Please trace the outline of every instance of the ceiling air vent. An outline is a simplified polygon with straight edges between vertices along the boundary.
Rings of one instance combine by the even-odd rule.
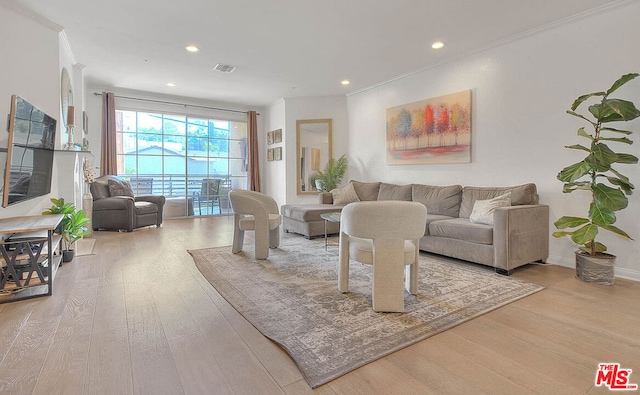
[[[233,72],[236,68],[237,67],[229,65],[221,64],[216,64],[216,67],[215,65],[214,70],[225,73],[229,73]]]

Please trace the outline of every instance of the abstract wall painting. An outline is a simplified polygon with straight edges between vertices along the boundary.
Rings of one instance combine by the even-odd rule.
[[[471,90],[467,90],[386,109],[386,120],[387,164],[426,164],[467,163],[471,162]]]

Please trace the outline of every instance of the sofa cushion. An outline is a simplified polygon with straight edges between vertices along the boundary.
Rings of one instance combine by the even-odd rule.
[[[109,179],[108,181],[108,185],[110,196],[123,196],[134,197],[133,191],[129,182],[125,180]]]
[[[302,222],[325,221],[319,216],[324,213],[340,212],[343,206],[338,206],[323,204],[301,204],[297,205],[283,205],[281,211],[283,217],[287,217]]]
[[[412,184],[404,185],[397,185],[393,184],[381,183],[380,185],[380,189],[377,200],[381,201],[386,200],[391,200],[412,201]]]
[[[344,205],[355,202],[359,202],[360,200],[354,189],[353,184],[349,183],[348,185],[342,188],[337,188],[330,191],[332,195],[332,199],[333,205]]]
[[[426,206],[428,215],[441,215],[453,217],[457,217],[460,209],[462,185],[440,186],[436,186],[417,184],[412,184],[412,201],[421,203]]]
[[[431,222],[444,220],[457,218],[457,217],[441,215],[433,214],[431,214],[428,212],[425,231],[425,236],[430,234],[429,231],[429,225]]]
[[[139,216],[147,214],[157,214],[158,212],[158,205],[150,202],[141,201],[137,201],[136,200],[135,205],[136,216]]]
[[[357,195],[361,201],[374,201],[378,200],[378,196],[381,182],[362,182],[351,180],[349,184],[352,184]]]
[[[473,206],[476,200],[485,200],[492,199],[511,191],[511,206],[521,205],[538,204],[538,196],[535,184],[531,183],[522,185],[510,187],[463,187],[462,192],[462,199],[459,216],[462,218],[468,218],[473,210]]]
[[[468,218],[455,218],[446,220],[434,221],[429,224],[429,234],[433,236],[438,236],[467,241],[467,242],[490,245],[493,244],[493,227],[488,225],[474,223],[470,222]]]
[[[488,200],[476,200],[474,204],[472,212],[469,217],[469,220],[474,223],[478,223],[493,226],[494,224],[493,215],[496,208],[510,206],[510,192]]]

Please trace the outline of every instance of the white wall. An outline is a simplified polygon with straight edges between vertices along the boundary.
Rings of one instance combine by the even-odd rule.
[[[10,98],[12,94],[17,94],[32,104],[58,120],[57,136],[60,136],[60,88],[59,35],[60,27],[37,16],[26,14],[17,9],[0,6],[0,53],[2,57],[0,64],[0,73],[3,77],[0,86],[0,116],[2,127],[0,133],[0,147],[7,148],[7,135],[5,131],[6,116],[10,109]],[[58,180],[66,175],[59,174],[54,166],[51,195],[36,198],[5,208],[0,207],[0,218],[27,215],[36,215],[41,213],[45,207],[50,207],[49,197],[58,197],[59,191]],[[4,172],[6,156],[3,152],[0,156],[0,169]],[[4,179],[3,173],[0,180]]]
[[[555,175],[564,167],[582,158],[581,154],[562,148],[568,144],[584,143],[575,133],[583,125],[578,119],[564,113],[580,94],[604,90],[623,74],[630,72],[640,72],[640,26],[637,22],[640,17],[640,4],[635,2],[599,15],[592,15],[511,42],[348,96],[350,174],[352,178],[397,183],[456,184],[482,186],[512,185],[533,182],[537,184],[541,202],[550,205],[550,229],[555,230],[552,223],[562,215],[586,215],[589,201],[586,195],[562,194],[562,184]],[[385,109],[391,107],[466,89],[472,89],[472,161],[468,164],[434,165],[387,165],[385,159]],[[618,216],[618,226],[637,239],[630,241],[604,233],[601,239],[617,257],[617,275],[640,280],[640,222],[640,193],[630,196],[629,207]],[[574,264],[573,252],[576,248],[568,238],[558,239],[551,237],[549,262],[570,266]],[[640,78],[619,90],[616,94],[640,104]],[[620,165],[619,169],[640,186],[640,166]],[[636,145],[619,148],[640,157],[640,134],[635,134]],[[640,121],[636,120],[624,127],[640,130]]]

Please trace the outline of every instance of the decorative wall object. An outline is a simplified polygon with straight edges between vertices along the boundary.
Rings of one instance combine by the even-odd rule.
[[[387,164],[425,164],[448,163],[469,163],[471,159],[471,91],[467,90],[386,109],[386,120]]]
[[[89,137],[88,130],[88,117],[86,111],[83,111],[83,119],[82,132],[83,130],[82,137],[82,150],[85,151],[89,151],[89,144],[88,135]]]
[[[282,141],[282,129],[278,129],[274,131],[274,143],[281,143]]]
[[[275,149],[271,148],[267,150],[267,161],[273,161],[274,159],[274,150]]]
[[[267,133],[267,144],[270,145],[274,143],[274,131],[271,131]]]
[[[282,147],[277,147],[275,148],[274,149],[274,159],[275,161],[279,161],[282,160]]]

